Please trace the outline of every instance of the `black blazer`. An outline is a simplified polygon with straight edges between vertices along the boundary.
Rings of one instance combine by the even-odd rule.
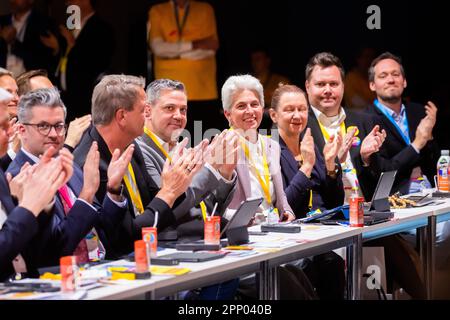
[[[433,177],[436,173],[436,166],[439,156],[439,148],[437,144],[434,140],[428,142],[419,155],[411,145],[407,145],[395,127],[383,113],[373,105],[365,111],[373,117],[374,121],[382,127],[386,131],[387,135],[385,142],[380,150],[379,161],[380,170],[385,171],[398,170],[395,182],[391,192],[399,191],[404,194],[408,193],[410,178],[413,169],[418,166],[427,177],[432,185],[434,185],[434,181]],[[420,122],[426,115],[424,106],[416,103],[405,103],[406,115],[408,121],[409,133],[411,143],[414,139],[417,128]]]
[[[52,50],[43,45],[40,39],[40,36],[45,35],[50,31],[55,34],[57,34],[56,27],[48,18],[42,15],[37,10],[32,10],[28,19],[23,42],[15,40],[12,46],[12,52],[17,56],[23,59],[26,70],[40,69],[44,69],[48,70],[49,75],[52,76],[56,67],[58,60],[57,56],[53,56]],[[0,37],[0,67],[6,67],[6,62],[8,50],[6,42]],[[12,25],[12,15],[8,14],[0,17],[0,26],[3,27]]]
[[[137,143],[135,143],[135,150],[131,162],[142,201],[145,211],[140,215],[135,217],[132,201],[128,191],[124,187],[124,193],[128,202],[128,208],[120,225],[116,231],[116,236],[113,240],[114,249],[117,255],[121,255],[128,254],[134,250],[134,241],[142,239],[141,228],[153,225],[156,211],[159,211],[158,226],[158,232],[162,231],[166,228],[175,224],[175,217],[170,207],[162,200],[155,197],[159,189],[155,183],[147,173],[143,157]],[[96,195],[98,200],[103,200],[106,194],[107,178],[107,170],[112,156],[107,145],[95,127],[93,125],[89,131],[85,134],[74,152],[75,162],[81,166],[85,163],[86,156],[93,141],[97,141],[100,155],[100,186]]]
[[[350,148],[350,154],[353,165],[357,172],[358,181],[362,192],[366,201],[370,201],[374,192],[379,174],[377,155],[372,155],[370,166],[365,167],[360,156],[360,146]],[[373,119],[369,115],[359,112],[345,110],[346,116],[345,122],[346,127],[353,126],[358,127],[359,131],[358,137],[363,141],[366,136],[370,133],[374,125]],[[312,109],[310,107],[308,119],[308,127],[311,128],[311,133],[314,138],[314,141],[319,150],[323,150],[325,144],[323,136],[317,120]]]
[[[91,112],[91,98],[93,90],[101,75],[106,72],[110,65],[114,49],[114,40],[111,27],[95,13],[86,23],[76,40],[75,44],[68,56],[66,75],[66,79],[67,91],[62,91],[64,101],[67,105],[68,115],[68,119],[71,120],[76,116],[78,117],[87,114]],[[66,42],[61,43],[61,54],[65,54]]]
[[[284,188],[288,201],[295,213],[297,218],[305,217],[310,208],[308,208],[310,197],[309,189],[313,191],[313,198],[312,209],[322,208],[330,209],[343,204],[345,195],[342,182],[342,176],[341,171],[335,179],[327,175],[325,163],[322,154],[319,150],[316,144],[315,149],[316,161],[311,174],[311,179],[308,179],[299,169],[298,163],[282,138],[280,137],[279,143],[281,150],[280,162],[283,180]]]
[[[28,246],[38,231],[38,222],[34,215],[26,209],[21,207],[16,207],[11,197],[8,183],[7,182],[3,170],[0,169],[0,202],[3,206],[7,215],[7,219],[0,231],[0,281],[4,281],[10,276],[14,274],[14,269],[11,261]]]
[[[12,161],[12,160],[8,154],[7,154],[0,158],[0,168],[4,171],[6,171],[8,167]]]

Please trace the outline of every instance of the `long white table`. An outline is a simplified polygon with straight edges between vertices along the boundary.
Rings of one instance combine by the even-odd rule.
[[[427,285],[427,294],[430,299],[434,298],[433,297],[433,287],[435,270],[435,258],[436,236],[436,229],[437,223],[445,222],[450,220],[450,198],[445,199],[443,204],[435,206],[433,206],[433,210],[431,215],[429,216],[427,229],[425,237],[426,237],[426,247],[422,249],[425,252],[424,257],[425,262],[424,265],[425,277]]]
[[[417,228],[420,235],[422,256],[426,273],[426,283],[430,299],[432,290],[432,277],[434,269],[434,248],[436,232],[436,223],[450,220],[450,198],[442,205],[419,208],[394,210],[394,220],[362,228],[355,228],[340,226],[302,225],[302,232],[297,234],[274,233],[264,236],[250,236],[250,241],[255,243],[248,246],[258,247],[263,242],[269,243],[273,247],[275,243],[284,243],[282,247],[263,250],[259,248],[256,254],[243,257],[235,257],[229,256],[216,260],[200,263],[180,263],[179,267],[186,267],[192,270],[188,273],[176,276],[158,275],[152,275],[151,279],[130,281],[124,280],[112,281],[102,287],[89,290],[85,299],[126,299],[145,294],[147,298],[154,299],[173,295],[180,291],[206,286],[254,273],[258,274],[260,282],[259,299],[279,299],[279,287],[277,269],[279,265],[302,258],[312,256],[342,247],[347,247],[347,291],[349,299],[359,299],[360,295],[362,267],[362,242]],[[114,265],[131,265],[128,261],[114,261]],[[163,255],[174,251],[172,248],[157,253]],[[250,230],[259,230],[259,226],[255,226]]]
[[[146,293],[148,298],[154,299],[175,294],[176,292],[210,285],[253,273],[259,273],[260,279],[259,297],[262,300],[279,298],[279,291],[276,267],[283,263],[329,251],[336,248],[345,247],[360,247],[361,237],[361,228],[303,226],[302,232],[298,234],[291,234],[271,233],[266,236],[250,236],[250,241],[257,243],[265,242],[276,243],[283,243],[287,245],[280,248],[263,249],[267,252],[259,252],[253,255],[244,257],[233,257],[227,256],[221,259],[200,263],[180,263],[179,267],[186,267],[192,269],[189,273],[177,276],[161,276],[153,275],[151,279],[130,281],[120,280],[110,285],[88,291],[86,299],[122,299],[134,297]],[[352,298],[358,298],[359,292],[358,276],[350,277],[349,290]],[[355,263],[349,268],[352,275],[359,271],[356,267],[359,262],[355,251]],[[169,249],[157,254],[161,256],[174,251]],[[118,261],[113,264],[121,265],[125,261]],[[253,227],[252,230],[259,229],[259,227]],[[256,250],[263,250],[261,247]]]
[[[415,229],[417,229],[418,243],[424,271],[425,285],[427,289],[427,295],[428,299],[432,299],[433,285],[433,276],[435,268],[435,253],[436,223],[450,220],[450,199],[437,200],[445,203],[438,205],[431,205],[419,208],[394,209],[394,219],[388,222],[383,223],[365,227],[364,226],[362,235],[363,241],[367,241]]]

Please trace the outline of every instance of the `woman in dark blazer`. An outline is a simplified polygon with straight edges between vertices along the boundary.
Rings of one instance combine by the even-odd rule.
[[[278,127],[279,141],[281,152],[280,161],[284,187],[288,202],[295,212],[297,218],[304,217],[308,211],[318,209],[331,208],[344,204],[344,190],[339,166],[335,160],[342,143],[342,139],[340,135],[333,137],[326,143],[322,153],[315,145],[309,128],[306,128],[308,120],[308,103],[306,95],[301,89],[293,85],[282,85],[273,92],[270,114],[273,121]],[[302,261],[301,267],[315,288],[321,299],[343,299],[345,280],[343,259],[332,251],[327,253],[321,254]],[[272,139],[276,137],[272,131]]]
[[[278,128],[281,153],[280,161],[284,187],[288,201],[298,217],[304,217],[308,211],[319,209],[330,209],[343,204],[344,200],[344,192],[340,167],[335,161],[337,153],[342,143],[342,136],[330,137],[323,150],[323,154],[315,145],[309,129],[306,128],[308,120],[308,103],[306,95],[301,89],[293,85],[283,85],[274,91],[270,112],[271,118]]]

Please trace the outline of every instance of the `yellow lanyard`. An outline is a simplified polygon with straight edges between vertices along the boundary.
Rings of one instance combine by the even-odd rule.
[[[71,48],[67,47],[65,54],[61,57],[58,65],[57,72],[63,73],[65,74],[67,69],[68,57],[69,54],[71,50]]]
[[[327,142],[329,141],[330,137],[329,133],[327,131],[324,126],[320,123],[320,122],[318,119],[319,126],[323,135]],[[344,121],[343,121],[340,126],[340,129],[343,137],[344,137],[346,133],[346,129]]]
[[[143,214],[144,210],[140,194],[137,185],[134,172],[131,163],[129,163],[128,166],[128,172],[129,173],[124,176],[124,181],[133,203],[139,214]],[[131,181],[130,182],[129,175],[131,179]]]
[[[310,197],[308,207],[310,211],[312,210],[313,202],[313,193],[311,189],[310,191]]]
[[[264,143],[262,138],[260,138],[262,150],[263,159],[264,181],[259,171],[254,163],[251,158],[248,146],[243,138],[241,138],[241,142],[245,155],[248,160],[250,165],[253,169],[257,179],[260,184],[269,206],[273,206],[270,191],[270,175],[269,168],[265,151]]]
[[[150,138],[160,150],[164,155],[171,163],[172,159],[168,153],[163,147],[154,133],[150,131],[147,127],[144,127],[144,131]]]
[[[150,131],[147,127],[144,127],[144,131],[150,138],[160,150],[169,161],[172,161],[172,159],[168,153],[163,147],[154,133]],[[207,209],[206,205],[204,201],[201,201],[200,204],[203,220],[205,221],[207,217]]]

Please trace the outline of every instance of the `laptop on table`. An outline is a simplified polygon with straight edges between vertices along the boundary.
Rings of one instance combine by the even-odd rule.
[[[222,246],[233,245],[238,245],[250,242],[249,241],[248,225],[255,214],[263,199],[261,198],[250,198],[242,202],[232,217],[221,231],[220,238],[226,237],[228,240],[221,240],[220,244],[216,245],[204,245],[204,239],[191,242],[178,242],[175,247],[178,251],[189,251],[212,250],[219,250]]]
[[[364,225],[371,225],[387,221],[393,218],[393,212],[390,211],[389,197],[395,178],[397,171],[390,171],[381,173],[375,190],[370,205],[364,208]],[[349,205],[346,205],[323,211],[322,213],[304,218],[299,220],[303,223],[316,222],[320,222],[323,224],[329,225],[348,224],[348,214],[345,218],[344,210],[349,210]]]

